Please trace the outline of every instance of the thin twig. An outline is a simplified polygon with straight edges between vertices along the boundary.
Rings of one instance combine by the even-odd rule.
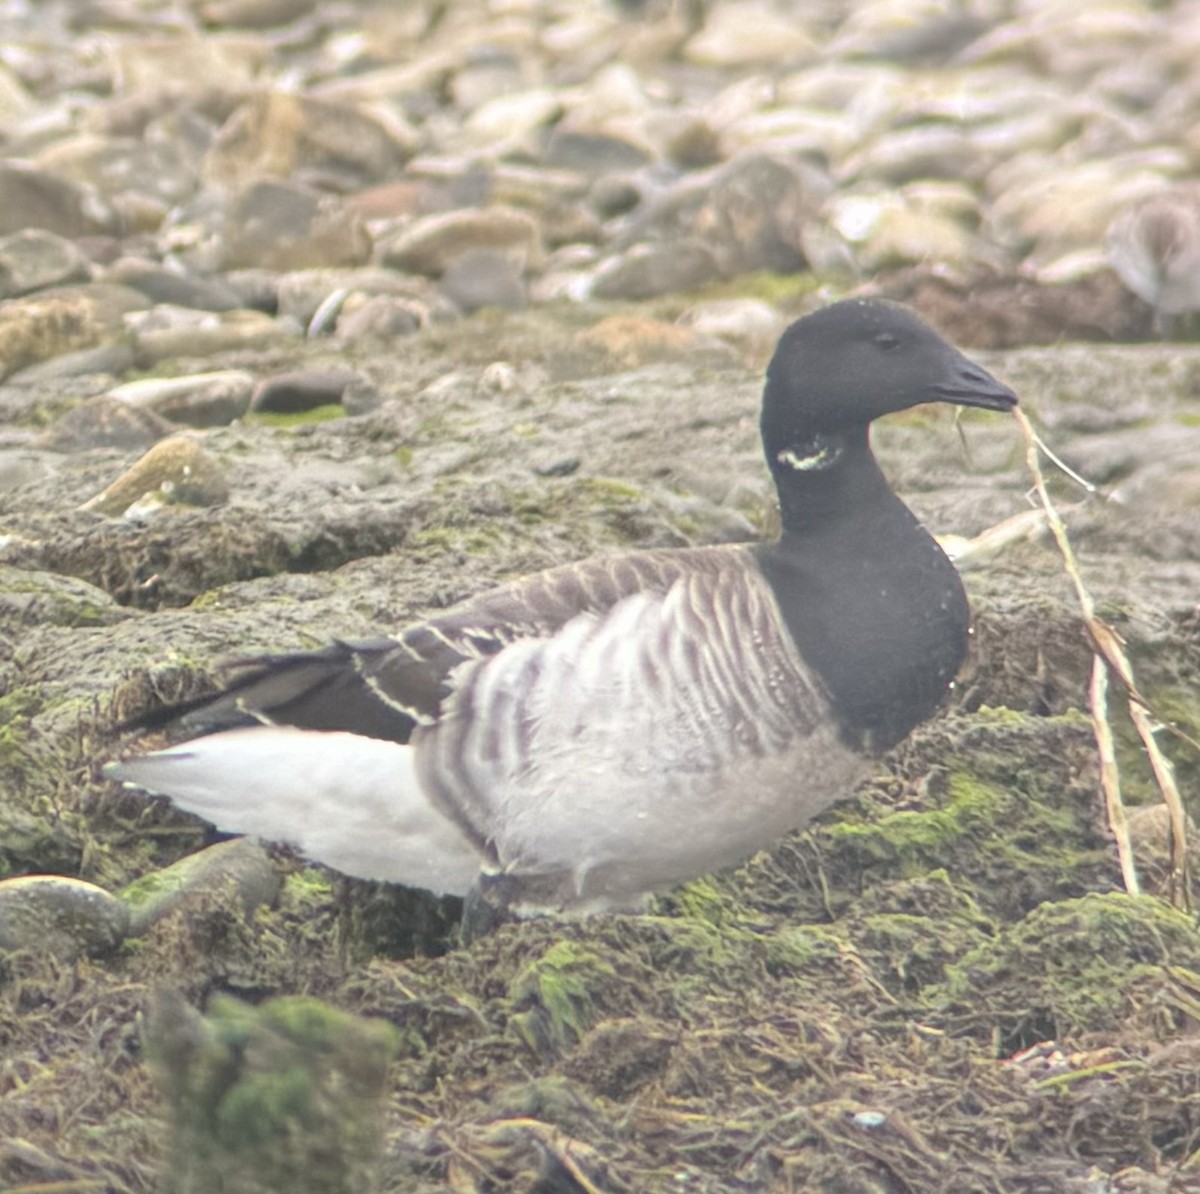
[[[584,1194],[604,1194],[603,1190],[592,1181],[575,1155],[576,1142],[554,1127],[536,1119],[521,1117],[496,1122],[494,1126],[506,1131],[510,1129],[522,1130],[530,1135],[559,1162]]]
[[[1140,885],[1134,860],[1128,825],[1120,788],[1120,780],[1113,736],[1107,713],[1108,668],[1100,654],[1094,654],[1089,696],[1093,728],[1098,750],[1101,787],[1104,795],[1109,824],[1113,831],[1126,892],[1135,895],[1140,893]]]
[[[1082,580],[1065,526],[1051,502],[1038,459],[1039,449],[1046,451],[1024,413],[1018,407],[1014,412],[1026,442],[1026,460],[1036,491],[1075,592],[1096,657],[1093,672],[1090,698],[1093,727],[1100,753],[1102,785],[1127,891],[1137,893],[1138,885],[1120,789],[1111,727],[1107,713],[1107,668],[1117,676],[1126,690],[1131,720],[1144,745],[1161,795],[1168,810],[1171,832],[1171,867],[1167,894],[1174,904],[1190,908],[1191,898],[1187,872],[1186,817],[1170,760],[1162,753],[1155,738],[1155,724],[1147,702],[1138,691],[1129,659],[1118,634],[1096,615],[1094,602]]]
[[[1100,488],[1082,476],[1063,461],[1032,428],[1026,420],[1026,424],[1036,446],[1056,467],[1088,493],[1094,495],[1100,492]]]

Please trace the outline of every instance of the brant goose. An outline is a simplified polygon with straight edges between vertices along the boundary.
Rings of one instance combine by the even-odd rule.
[[[762,441],[781,504],[782,536],[776,543],[633,552],[585,560],[512,582],[390,636],[245,663],[226,692],[154,718],[201,737],[108,767],[110,776],[158,793],[226,830],[285,841],[344,873],[468,896],[468,908],[533,909],[633,908],[650,891],[738,861],[804,822],[849,791],[877,755],[902,739],[940,703],[966,652],[970,613],[954,566],[890,488],[870,451],[868,426],[878,416],[934,400],[1006,412],[1017,402],[1014,393],[952,347],[905,307],[850,299],[801,318],[783,334],[767,372],[761,419]]]
[[[1129,290],[1153,307],[1155,315],[1155,331],[1164,338],[1171,336],[1176,316],[1188,316],[1200,309],[1200,185],[1183,184],[1146,197],[1120,212],[1109,226],[1106,236],[1108,257],[1112,267]]]

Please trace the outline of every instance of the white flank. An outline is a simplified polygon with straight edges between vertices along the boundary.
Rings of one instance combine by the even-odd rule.
[[[349,733],[305,731],[288,727],[258,727],[218,733],[123,762],[108,764],[108,776],[171,798],[177,806],[198,815],[225,832],[247,834],[296,846],[305,854],[353,877],[393,881],[445,894],[465,895],[479,873],[480,857],[458,828],[428,801],[417,782],[410,747]]]

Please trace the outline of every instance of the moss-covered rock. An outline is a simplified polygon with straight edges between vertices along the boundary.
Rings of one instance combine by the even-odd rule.
[[[1200,1007],[1191,997],[1182,1002],[1171,994],[1181,986],[1194,991],[1200,983],[1200,933],[1192,917],[1156,898],[1113,892],[1042,904],[1017,923],[966,952],[948,968],[946,984],[925,994],[931,1005],[939,1007],[959,1030],[981,1032],[996,1042],[1003,1057],[1038,1041],[1112,1032],[1137,1020],[1159,1031],[1196,1022]]]
[[[841,889],[857,890],[866,875],[878,880],[919,878],[943,869],[955,878],[970,874],[968,893],[985,915],[1007,919],[1043,902],[1118,883],[1112,848],[1095,801],[1094,741],[1088,721],[1074,713],[1055,718],[1037,717],[1002,709],[982,709],[969,718],[948,718],[923,729],[899,749],[894,777],[869,784],[858,809],[830,824],[822,838],[822,859],[835,901]]]
[[[255,1008],[227,997],[214,997],[204,1018],[175,995],[159,995],[147,1024],[147,1051],[167,1102],[172,1128],[172,1148],[160,1188],[179,1194],[267,1194],[287,1189],[302,1194],[357,1194],[377,1189],[386,1075],[395,1044],[394,1031],[386,1023],[354,1017],[311,998],[289,997],[270,1000]]]

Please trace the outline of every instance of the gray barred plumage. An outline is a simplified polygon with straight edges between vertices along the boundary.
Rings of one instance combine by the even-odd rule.
[[[731,849],[751,849],[763,830],[762,817],[746,818],[743,784],[783,759],[799,763],[814,735],[831,720],[829,704],[790,641],[773,595],[744,549],[727,548],[693,557],[685,552],[635,576],[626,567],[604,572],[618,589],[653,577],[657,585],[618,599],[603,614],[581,613],[552,635],[515,641],[485,662],[464,663],[436,726],[418,729],[412,739],[421,786],[489,855],[497,870],[561,874],[569,888],[560,894],[568,902],[621,895],[629,867],[637,859],[636,892],[663,885],[720,861]],[[800,788],[780,817],[788,826],[814,814],[837,793]],[[844,775],[861,772],[866,763],[845,749]],[[569,821],[549,814],[569,792]],[[691,831],[696,839],[681,861],[678,836]],[[592,568],[572,578],[586,584],[599,576]],[[640,824],[644,831],[631,843],[626,826]]]

